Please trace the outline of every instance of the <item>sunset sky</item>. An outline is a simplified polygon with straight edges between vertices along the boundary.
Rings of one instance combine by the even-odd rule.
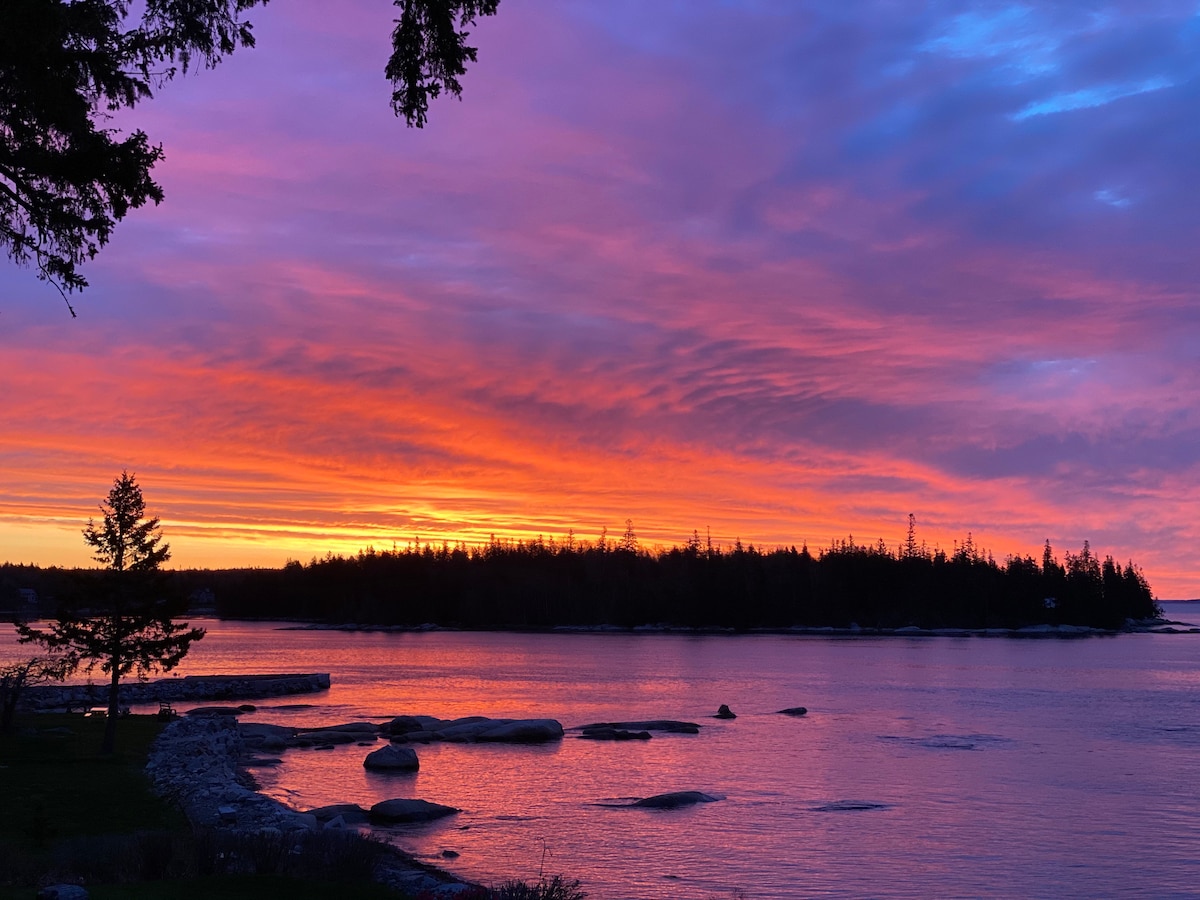
[[[996,556],[1091,548],[1139,563],[1160,598],[1200,597],[1200,14],[1195,0],[1094,3],[836,2],[829,0],[508,0],[471,30],[480,58],[465,77],[463,101],[435,100],[424,131],[393,117],[383,73],[395,11],[389,3],[287,0],[253,12],[258,47],[175,82],[118,124],[144,129],[166,152],[156,171],[167,201],[132,213],[84,274],[93,286],[72,299],[78,319],[32,270],[0,262],[0,561],[88,565],[81,529],[122,468],[136,473],[181,566],[267,565],[413,540],[486,540],[488,535],[620,534],[630,518],[643,545],[669,545],[710,528],[714,542],[824,546],[841,537],[900,544],[911,511],[921,539],[948,549],[968,534]]]

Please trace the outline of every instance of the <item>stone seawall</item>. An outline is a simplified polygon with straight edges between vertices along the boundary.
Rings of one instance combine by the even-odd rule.
[[[311,674],[275,674],[197,675],[143,682],[133,681],[120,684],[120,705],[125,706],[150,703],[201,700],[248,700],[319,692],[330,688],[330,676],[327,672]],[[22,692],[22,707],[31,710],[48,710],[107,705],[107,688],[105,684],[87,685],[47,685],[31,687]]]

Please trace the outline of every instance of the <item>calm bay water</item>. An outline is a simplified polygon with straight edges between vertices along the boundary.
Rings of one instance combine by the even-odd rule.
[[[463,808],[464,812],[440,823],[388,832],[389,839],[421,857],[483,882],[559,872],[581,879],[592,898],[746,898],[855,897],[1200,897],[1200,641],[1196,635],[1133,635],[1064,639],[418,633],[414,634],[283,630],[275,623],[205,622],[210,634],[196,646],[179,673],[329,671],[334,685],[326,694],[266,701],[247,719],[300,725],[383,719],[399,714],[557,718],[567,727],[605,719],[676,718],[703,723],[700,735],[658,735],[648,742],[565,741],[554,746],[419,745],[420,774],[385,777],[363,770],[363,747],[287,751],[282,766],[257,771],[265,792],[298,808],[414,796]],[[674,812],[604,808],[598,801],[696,789],[725,799]],[[16,653],[8,626],[0,634],[0,660]],[[739,715],[732,722],[709,718],[723,702]],[[807,705],[810,715],[795,720],[774,711]],[[1167,615],[1189,620],[1188,610],[1176,605]],[[312,709],[280,709],[293,702],[314,704]]]

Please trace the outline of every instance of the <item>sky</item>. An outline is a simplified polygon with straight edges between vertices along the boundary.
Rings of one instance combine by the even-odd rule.
[[[180,567],[269,566],[364,548],[497,537],[621,535],[630,520],[643,547],[668,546],[709,532],[714,542],[823,547],[843,538],[900,545],[912,512],[920,539],[949,551],[967,536],[999,558],[1082,548],[1138,563],[1160,598],[1200,597],[1200,12],[1197,1],[995,3],[797,0],[507,0],[470,30],[479,58],[465,76],[463,99],[436,99],[421,131],[392,116],[384,70],[395,11],[388,3],[291,0],[252,12],[258,46],[173,82],[114,126],[144,129],[166,152],[155,172],[166,202],[132,212],[84,273],[92,287],[71,299],[79,318],[29,269],[0,263],[0,561],[89,565],[81,530],[122,469],[135,473]]]

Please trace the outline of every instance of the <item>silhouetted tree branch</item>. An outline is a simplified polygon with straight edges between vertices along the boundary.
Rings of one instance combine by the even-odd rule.
[[[201,65],[210,69],[239,47],[254,47],[253,27],[242,15],[267,0],[148,0],[137,8],[127,0],[0,0],[0,244],[16,264],[35,264],[38,278],[55,285],[74,316],[66,294],[88,286],[77,266],[94,257],[109,240],[117,222],[149,201],[162,202],[163,192],[150,173],[164,153],[141,129],[127,135],[105,125],[112,114],[149,98],[176,74]],[[410,126],[421,127],[427,122],[428,101],[444,92],[460,97],[466,63],[476,61],[476,48],[466,45],[467,27],[480,15],[494,15],[500,0],[393,0],[400,13],[392,34],[393,51],[384,70],[393,87],[392,107]]]

